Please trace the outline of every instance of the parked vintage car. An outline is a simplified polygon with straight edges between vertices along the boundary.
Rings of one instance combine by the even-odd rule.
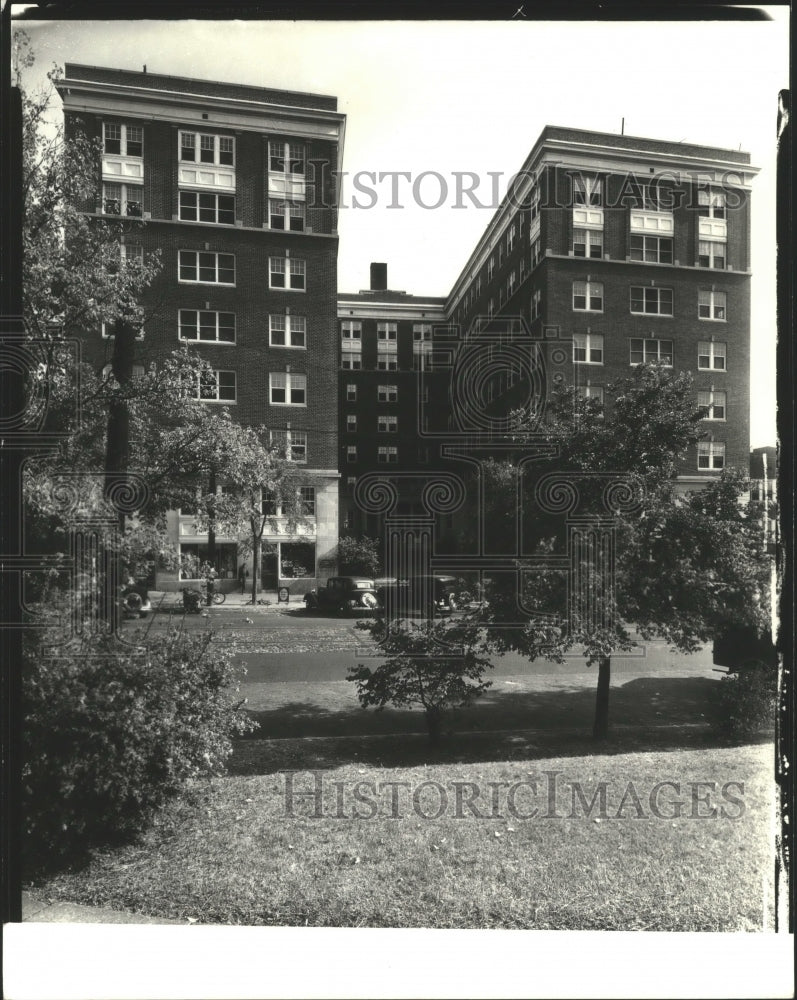
[[[350,576],[330,577],[325,585],[307,593],[304,598],[307,611],[315,610],[328,611],[339,613],[373,612],[378,604],[373,580],[369,578]]]
[[[384,609],[391,609],[400,614],[422,615],[428,617],[435,615],[447,614],[457,609],[457,577],[446,575],[421,575],[400,580],[376,588],[380,606]]]

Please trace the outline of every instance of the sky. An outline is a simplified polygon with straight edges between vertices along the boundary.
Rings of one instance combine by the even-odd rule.
[[[354,207],[351,180],[344,180],[337,287],[344,292],[368,287],[370,261],[387,261],[390,287],[419,295],[446,295],[493,214],[494,207],[456,206],[454,172],[471,171],[478,175],[480,200],[489,205],[490,173],[499,175],[499,196],[546,124],[620,133],[623,118],[625,134],[746,150],[761,171],[753,183],[752,255],[751,447],[775,443],[775,164],[778,91],[788,87],[788,9],[772,7],[769,22],[699,22],[684,24],[646,22],[484,22],[90,21],[24,22],[38,60],[25,83],[33,83],[53,65],[69,61],[168,74],[335,95],[347,120],[343,169],[348,172],[435,171],[451,188],[439,208],[418,206],[402,180],[395,201],[386,182],[378,186],[377,204],[367,209]],[[431,178],[419,188],[420,200],[430,207],[439,198],[440,184]]]

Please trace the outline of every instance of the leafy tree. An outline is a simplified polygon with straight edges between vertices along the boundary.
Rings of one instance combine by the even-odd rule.
[[[358,538],[347,536],[340,538],[337,549],[338,563],[340,574],[360,575],[373,578],[379,575],[381,563],[378,541],[365,536]]]
[[[219,425],[214,446],[219,460],[215,467],[218,480],[225,488],[224,493],[207,492],[200,496],[197,521],[204,530],[212,521],[221,533],[242,537],[242,547],[253,553],[252,604],[256,603],[260,579],[260,565],[264,534],[267,528],[295,533],[306,520],[306,511],[300,488],[303,482],[295,464],[286,457],[285,450],[270,444],[268,428],[244,427],[229,420]]]
[[[475,616],[467,615],[456,619],[387,621],[383,619],[361,624],[369,630],[385,660],[374,668],[362,664],[349,668],[347,679],[356,684],[358,698],[362,707],[375,706],[378,711],[389,705],[400,707],[421,706],[424,711],[430,743],[439,744],[445,711],[468,705],[486,691],[492,684],[483,677],[492,664],[480,647],[481,626]]]
[[[570,571],[587,601],[568,593],[567,573],[543,565],[524,574],[522,592],[518,596],[514,579],[495,577],[488,592],[489,641],[493,648],[518,650],[532,658],[545,657],[560,662],[570,650],[579,650],[590,665],[599,665],[594,734],[599,741],[607,738],[612,653],[631,649],[642,640],[661,638],[683,653],[693,652],[728,623],[748,622],[761,627],[765,622],[766,569],[758,510],[741,502],[747,483],[742,475],[728,470],[702,490],[679,496],[675,490],[676,464],[687,448],[700,438],[700,412],[693,408],[692,377],[655,366],[640,366],[631,377],[608,387],[606,412],[596,399],[584,399],[571,387],[554,392],[542,432],[548,441],[558,446],[558,457],[536,464],[522,486],[527,507],[535,516],[526,519],[528,546],[523,555],[561,555],[567,552],[562,514],[542,514],[534,507],[533,490],[542,476],[554,470],[572,481],[579,494],[578,512],[586,532],[609,514],[603,497],[607,479],[620,473],[639,502],[614,516],[616,562],[610,577],[604,577],[592,556],[579,549],[570,553]]]

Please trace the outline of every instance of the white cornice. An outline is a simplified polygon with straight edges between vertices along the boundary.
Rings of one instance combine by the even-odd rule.
[[[338,297],[338,319],[356,318],[360,319],[423,320],[445,322],[446,316],[444,305],[438,303],[426,303],[380,302],[372,299],[367,302],[357,299],[347,299]]]

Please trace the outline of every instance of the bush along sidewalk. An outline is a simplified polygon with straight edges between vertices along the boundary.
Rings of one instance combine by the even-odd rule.
[[[126,647],[107,635],[94,635],[52,647],[45,640],[27,637],[23,661],[23,811],[26,876],[78,859],[92,847],[129,840],[146,827],[154,812],[180,791],[188,779],[221,774],[232,751],[232,737],[254,728],[236,698],[238,672],[221,646],[212,643],[212,633],[188,634],[174,629],[163,636],[150,636],[147,648]]]

